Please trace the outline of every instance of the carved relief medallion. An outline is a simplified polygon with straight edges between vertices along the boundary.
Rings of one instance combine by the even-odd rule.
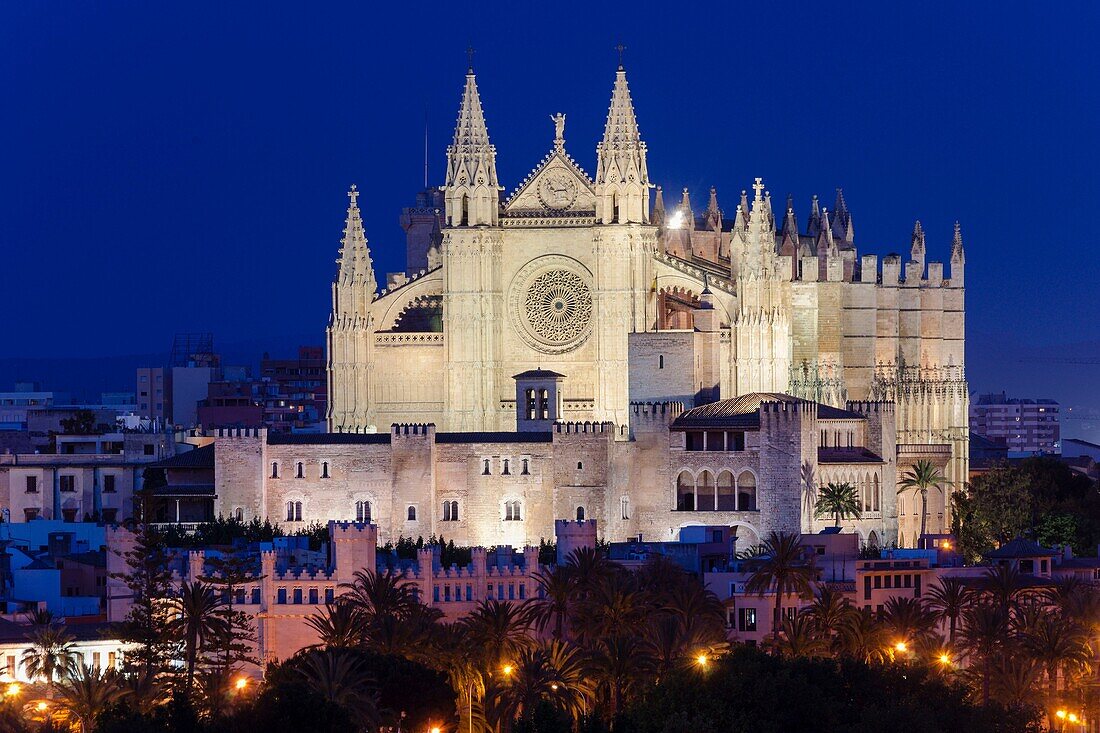
[[[540,201],[548,210],[566,210],[575,202],[578,192],[576,181],[568,172],[559,169],[547,171],[541,178],[538,185],[537,192]]]

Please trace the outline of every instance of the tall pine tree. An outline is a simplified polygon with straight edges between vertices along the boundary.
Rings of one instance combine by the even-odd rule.
[[[130,591],[132,606],[120,628],[120,638],[137,646],[127,654],[127,664],[133,666],[141,674],[160,674],[171,663],[178,645],[171,640],[166,631],[171,612],[168,600],[173,591],[168,552],[162,537],[148,525],[141,525],[136,536],[134,547],[122,554],[129,568],[127,572],[112,574],[114,578],[121,580]]]

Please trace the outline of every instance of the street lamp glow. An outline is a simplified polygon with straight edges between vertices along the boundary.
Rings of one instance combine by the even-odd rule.
[[[41,701],[36,704],[35,709],[40,712],[44,711],[48,708],[48,704],[44,701]]]
[[[503,666],[502,671],[505,676],[509,676],[513,673],[513,668],[511,664],[507,664]]]
[[[441,728],[438,726],[434,726],[430,729],[430,733],[441,733]]]
[[[1060,719],[1065,719],[1067,716],[1067,711],[1063,710],[1060,710],[1056,711],[1055,715]]]
[[[697,664],[701,666],[706,666],[707,662],[708,662],[708,658],[706,654],[699,654],[696,659]]]
[[[553,683],[551,684],[551,688],[553,691],[557,691],[559,687],[557,683]]]
[[[20,684],[13,682],[7,686],[6,691],[6,695],[10,696],[14,696],[19,694],[21,690]]]
[[[235,682],[235,688],[239,691],[245,689],[248,683],[248,678],[241,675]]]
[[[950,665],[952,661],[949,655],[943,652],[938,658],[941,664],[946,665]]]
[[[904,653],[908,651],[908,647],[905,641],[900,641],[895,644],[896,651],[900,653]]]
[[[1079,719],[1077,715],[1071,712],[1068,716],[1069,721],[1072,723],[1077,723]]]

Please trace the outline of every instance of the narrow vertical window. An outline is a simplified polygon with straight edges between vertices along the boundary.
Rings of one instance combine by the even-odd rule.
[[[451,501],[451,513],[452,521],[459,521],[459,505],[457,500]]]
[[[526,389],[526,404],[527,418],[530,420],[535,420],[537,415],[536,397],[536,393],[534,389]]]
[[[624,496],[620,498],[621,520],[629,520],[629,497]]]
[[[577,507],[576,512],[576,517],[577,521],[585,521],[585,511],[584,507]]]
[[[279,478],[278,469],[278,463],[274,461],[271,465],[271,478]]]
[[[302,502],[297,500],[294,504],[295,521],[302,521]]]
[[[329,478],[329,463],[326,461],[322,463],[321,478]]]
[[[526,459],[522,459],[522,466],[521,475],[529,475],[529,459],[524,458]]]
[[[549,404],[549,394],[547,389],[542,389],[539,393],[539,411],[540,419],[545,420],[549,419],[550,415]]]
[[[664,357],[663,355],[659,355],[659,360],[658,358],[659,364],[659,369],[664,369]]]
[[[483,468],[482,475],[490,475],[490,459],[483,459]]]
[[[296,462],[296,478],[304,478],[304,466],[302,462]]]
[[[510,475],[510,460],[506,458],[503,461],[503,466],[502,475]]]
[[[416,506],[408,506],[407,511],[407,517],[408,521],[416,521]]]

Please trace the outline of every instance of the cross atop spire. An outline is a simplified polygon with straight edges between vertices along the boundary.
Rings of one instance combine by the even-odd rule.
[[[356,184],[352,184],[348,193],[348,196],[350,200],[350,205],[353,207],[357,207],[357,199],[359,195]]]
[[[472,46],[468,46],[466,50],[468,63],[468,67],[467,74],[474,74],[474,65],[473,67],[475,50]]]
[[[624,70],[623,59],[623,53],[625,49],[625,45],[620,42],[615,48],[618,53],[618,70]]]
[[[754,199],[756,201],[762,201],[762,193],[764,189],[764,185],[761,177],[756,177],[753,186],[755,194]]]

